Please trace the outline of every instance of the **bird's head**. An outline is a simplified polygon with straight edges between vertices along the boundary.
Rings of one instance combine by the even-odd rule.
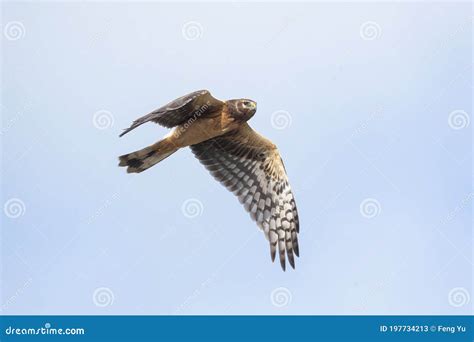
[[[228,106],[230,114],[234,119],[242,121],[246,121],[250,119],[256,113],[257,107],[256,102],[248,99],[237,99],[235,100],[230,100],[226,102]]]

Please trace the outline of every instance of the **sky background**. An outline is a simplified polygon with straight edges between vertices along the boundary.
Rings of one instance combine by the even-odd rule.
[[[473,13],[470,3],[277,3],[59,3],[9,3],[2,3],[2,97],[2,146],[1,311],[8,314],[472,314],[472,91],[472,37]],[[180,96],[198,89],[208,89],[219,99],[248,97],[258,102],[258,111],[249,124],[277,144],[284,160],[300,214],[300,257],[296,261],[296,270],[281,271],[278,263],[272,264],[267,241],[232,194],[215,181],[186,148],[143,174],[131,175],[117,167],[117,156],[146,146],[160,139],[168,130],[150,123],[119,139],[118,134],[136,118]]]

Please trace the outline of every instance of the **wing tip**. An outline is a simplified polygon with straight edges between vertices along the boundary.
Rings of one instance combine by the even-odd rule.
[[[289,250],[287,250],[288,258],[289,263],[292,268],[295,269],[295,262],[293,254],[293,251]]]
[[[124,129],[123,128],[123,132],[118,136],[121,137],[128,133],[135,128],[137,127],[134,125],[131,126],[131,127]]]
[[[299,253],[299,248],[298,244],[295,244],[293,247],[294,254],[298,257],[300,256]]]
[[[286,264],[284,256],[283,258],[280,258],[280,264],[283,271],[286,272]]]

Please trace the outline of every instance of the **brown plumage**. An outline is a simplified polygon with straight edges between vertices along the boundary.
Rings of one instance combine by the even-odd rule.
[[[263,231],[270,244],[271,257],[274,261],[278,248],[281,267],[286,270],[286,256],[290,265],[294,268],[294,255],[299,256],[298,242],[299,222],[295,200],[290,187],[283,162],[275,145],[252,129],[246,122],[256,113],[256,102],[247,99],[229,100],[224,102],[213,98],[207,90],[200,90],[184,96],[134,121],[130,128],[126,129],[121,136],[146,122],[151,121],[170,128],[175,127],[171,133],[160,141],[141,150],[119,157],[119,166],[127,167],[128,173],[139,173],[149,168],[172,154],[181,148],[189,146],[194,154],[216,179],[237,196],[252,218]]]

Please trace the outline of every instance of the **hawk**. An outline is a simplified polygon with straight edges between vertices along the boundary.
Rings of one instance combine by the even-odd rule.
[[[278,248],[281,269],[286,270],[286,256],[291,267],[295,267],[294,255],[299,256],[298,240],[299,222],[296,204],[289,183],[283,162],[276,146],[270,141],[252,129],[246,122],[257,112],[257,102],[247,99],[237,99],[222,101],[215,98],[206,90],[200,90],[181,97],[158,109],[136,120],[120,136],[125,134],[145,123],[151,121],[173,130],[161,140],[146,148],[119,157],[119,166],[127,168],[127,173],[140,173],[158,163],[180,149],[189,146],[196,157],[218,181],[235,194],[253,219],[264,233],[270,245],[271,258],[273,262]]]

